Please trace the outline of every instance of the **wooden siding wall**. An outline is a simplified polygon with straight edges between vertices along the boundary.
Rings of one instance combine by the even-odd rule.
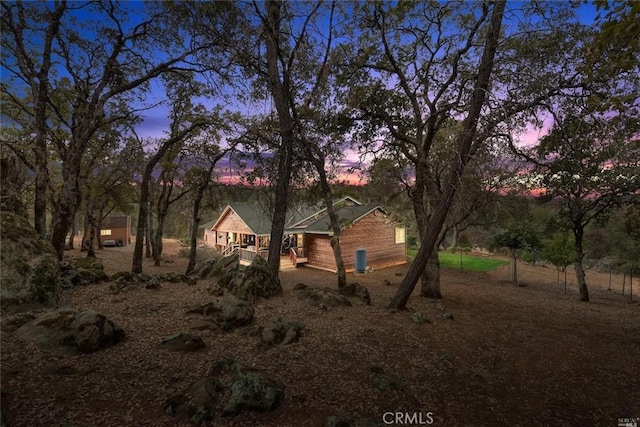
[[[395,224],[389,222],[383,213],[379,211],[374,211],[361,219],[347,229],[343,230],[341,238],[341,249],[347,271],[353,271],[355,267],[355,250],[362,248],[367,251],[367,266],[374,268],[380,268],[406,263],[406,252],[405,243],[395,244]],[[330,243],[330,236],[324,235],[310,235],[306,236],[306,247],[309,266],[335,271],[335,261]]]
[[[235,213],[231,209],[229,211],[218,225],[215,231],[227,232],[231,232],[245,234],[254,234]]]

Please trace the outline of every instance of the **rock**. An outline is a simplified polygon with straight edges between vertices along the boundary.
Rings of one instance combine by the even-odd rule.
[[[313,305],[321,308],[322,309],[327,309],[328,307],[349,306],[353,306],[349,299],[335,290],[328,288],[319,288],[304,286],[305,287],[296,286],[299,293],[299,297],[305,299]]]
[[[348,297],[355,297],[366,305],[371,305],[371,300],[370,295],[367,288],[357,283],[351,283],[346,285],[339,288],[338,291],[339,293]]]
[[[206,288],[206,291],[210,294],[214,296],[221,296],[224,294],[224,290],[218,284],[214,283],[212,284]]]
[[[253,320],[254,312],[253,306],[244,300],[239,299],[232,295],[225,295],[216,299],[216,301],[196,307],[188,311],[188,313],[202,314],[218,324],[222,330],[227,331],[250,324]]]
[[[84,257],[82,258],[75,258],[70,261],[72,269],[76,271],[78,278],[78,283],[74,284],[87,285],[97,283],[108,280],[109,278],[104,271],[104,266],[96,257]]]
[[[199,351],[205,347],[204,341],[200,336],[187,333],[180,333],[169,336],[163,339],[159,345],[160,348],[170,351],[181,352],[183,353]]]
[[[38,316],[33,312],[23,312],[6,318],[2,320],[0,329],[4,332],[14,332],[23,325],[35,319]]]
[[[219,415],[224,416],[236,414],[243,411],[272,411],[278,408],[284,397],[285,388],[283,384],[266,373],[253,369],[229,359],[222,359],[211,368],[205,377],[200,378],[182,391],[171,396],[164,404],[165,411],[175,417],[187,420],[197,425],[203,424],[214,425],[214,416]]]
[[[166,412],[176,418],[184,419],[192,422],[197,425],[212,421],[216,412],[216,386],[213,380],[205,377],[198,380],[182,392],[177,393],[173,395],[165,402],[164,407]]]
[[[153,277],[144,284],[145,289],[149,289],[156,290],[160,289],[160,282],[157,278]]]
[[[0,303],[3,311],[11,307],[15,308],[28,304],[38,304],[46,306],[52,306],[58,303],[60,290],[59,282],[61,273],[56,253],[51,243],[38,234],[25,218],[3,210],[0,214],[0,236],[2,236],[2,249],[0,253]]]
[[[234,279],[238,272],[240,267],[238,254],[234,254],[229,256],[221,258],[215,265],[209,275],[209,277],[213,278],[219,286],[227,288],[232,279]]]
[[[75,343],[79,351],[86,353],[94,352],[104,347],[115,344],[122,340],[125,335],[124,331],[116,324],[101,314],[90,310],[78,313],[75,317],[74,328],[74,335]]]
[[[222,411],[224,415],[235,414],[245,410],[265,412],[275,410],[283,400],[285,387],[281,382],[265,373],[228,359],[224,359],[212,367],[212,375],[225,391],[224,395],[231,391],[223,405]]]
[[[383,285],[386,286],[391,286],[391,282],[388,279],[384,279],[383,281]]]
[[[252,303],[259,298],[267,298],[282,293],[282,287],[278,276],[272,272],[265,259],[261,257],[256,257],[250,266],[243,271],[239,272],[228,284],[229,292],[239,298]]]
[[[454,320],[454,317],[452,313],[448,312],[446,312],[440,317],[445,320]]]
[[[410,316],[412,321],[415,323],[429,323],[430,325],[431,321],[426,317],[427,316],[416,311],[412,311]]]
[[[399,378],[392,374],[387,373],[381,368],[376,366],[370,367],[370,381],[374,387],[381,390],[388,391],[400,390],[404,388],[402,382]]]
[[[203,279],[212,277],[212,274],[216,265],[221,258],[221,256],[205,259],[204,261],[197,265],[195,269],[191,272],[190,276],[197,279]]]
[[[42,350],[61,351],[78,351],[87,353],[96,351],[106,346],[116,344],[124,338],[125,332],[116,324],[101,314],[94,311],[87,311],[79,312],[75,310],[66,308],[42,314],[32,321],[26,323],[16,330],[16,334],[22,339],[33,342]]]
[[[281,345],[285,345],[297,342],[302,335],[304,325],[299,322],[294,321],[292,322],[284,322],[280,320],[268,323],[261,328],[260,335],[261,343],[267,346]]]

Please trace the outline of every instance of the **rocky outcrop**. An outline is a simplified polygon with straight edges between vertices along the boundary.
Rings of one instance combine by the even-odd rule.
[[[124,338],[125,332],[116,324],[101,314],[91,310],[79,312],[73,309],[61,309],[43,314],[23,325],[16,330],[16,335],[25,340],[33,342],[42,350],[61,351],[77,351],[85,353],[90,353],[110,345],[116,344]]]
[[[244,328],[238,331],[242,335],[248,335],[254,337],[258,337],[260,344],[266,347],[270,347],[278,345],[288,345],[296,342],[302,337],[305,326],[299,321],[286,322],[279,319],[277,321],[269,322],[263,326],[255,325]]]
[[[371,298],[367,288],[357,283],[351,283],[344,286],[338,288],[339,293],[348,297],[354,297],[361,302],[366,305],[371,305]]]
[[[2,309],[30,304],[40,304],[46,306],[52,306],[58,303],[60,288],[59,284],[60,270],[58,260],[52,245],[36,232],[26,219],[12,213],[3,211],[0,215],[0,236],[2,236],[2,249],[0,253],[0,288],[1,294],[0,298]]]
[[[229,292],[239,298],[252,303],[259,298],[267,298],[282,293],[282,287],[278,276],[272,272],[266,261],[261,257],[256,257],[250,266],[243,270],[238,272],[236,276],[227,285]]]
[[[301,283],[295,286],[294,289],[299,292],[299,297],[306,300],[311,304],[325,310],[331,307],[347,306],[349,307],[353,305],[348,298],[337,291],[329,288],[320,288],[310,287]]]
[[[225,288],[229,286],[229,284],[235,277],[238,273],[240,267],[238,254],[234,254],[229,256],[222,258],[217,262],[215,264],[209,275],[218,285]]]
[[[211,302],[193,308],[188,311],[189,314],[198,314],[203,315],[205,319],[214,323],[224,331],[229,331],[239,327],[248,325],[253,321],[254,313],[254,309],[252,305],[245,301],[237,298],[232,295],[224,295]]]
[[[281,320],[268,323],[261,328],[260,335],[260,340],[262,344],[266,346],[285,345],[291,344],[296,342],[301,338],[304,327],[302,323],[294,321],[292,322],[285,322]]]
[[[203,261],[199,264],[196,267],[190,274],[191,277],[198,279],[202,279],[211,278],[213,275],[215,267],[222,258],[221,256],[216,256],[218,257],[209,258]]]
[[[284,398],[285,386],[278,380],[268,374],[229,359],[225,359],[215,364],[212,370],[213,377],[221,384],[223,389],[231,392],[222,406],[222,413],[226,415],[231,414],[236,414],[242,411],[258,411],[263,412],[276,410]]]
[[[213,421],[216,410],[217,395],[216,384],[212,379],[204,377],[199,379],[183,391],[175,394],[168,399],[164,404],[164,410],[175,418],[189,421],[196,425],[200,425]]]
[[[76,286],[84,286],[105,281],[109,279],[104,270],[103,264],[96,257],[85,257],[66,260],[60,263],[61,275],[60,283],[61,287],[67,289]]]
[[[284,397],[285,387],[280,381],[265,373],[229,359],[222,359],[213,366],[205,377],[201,378],[182,391],[171,396],[164,404],[165,411],[177,418],[185,419],[197,425],[213,422],[215,418],[228,416],[237,414],[243,411],[254,411],[263,412],[272,411],[278,408]]]

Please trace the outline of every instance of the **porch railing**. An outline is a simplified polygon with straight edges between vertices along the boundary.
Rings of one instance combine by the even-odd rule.
[[[294,266],[297,265],[299,259],[302,258],[306,258],[305,248],[301,246],[297,247],[294,247],[290,248],[290,252],[289,254],[290,260]]]
[[[233,243],[231,244],[229,244],[223,248],[222,253],[223,256],[228,256],[234,253],[235,253],[236,250],[240,248],[240,245]]]
[[[268,249],[266,248],[259,248],[257,254],[255,250],[250,250],[241,248],[239,251],[240,260],[251,262],[258,256],[263,258],[266,259],[268,258]]]

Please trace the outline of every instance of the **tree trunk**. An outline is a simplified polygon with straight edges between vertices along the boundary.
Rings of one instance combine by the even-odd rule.
[[[290,92],[288,73],[287,69],[281,70],[284,75],[281,82],[279,57],[281,32],[280,24],[281,20],[280,14],[282,5],[282,1],[266,1],[267,15],[266,44],[267,81],[278,116],[281,141],[278,151],[278,173],[276,178],[274,208],[270,238],[268,258],[268,264],[272,271],[277,275],[279,271],[280,259],[280,253],[288,205],[292,169],[295,123],[289,106]]]
[[[324,193],[328,216],[330,218],[333,235],[330,242],[333,252],[336,265],[338,284],[338,289],[347,285],[346,271],[343,257],[341,252],[340,241],[341,229],[338,216],[337,216],[333,202],[332,190],[329,184],[325,168],[325,159],[323,154],[318,149],[313,160],[319,174],[321,187]]]
[[[67,247],[70,250],[74,250],[74,242],[76,231],[76,223],[75,220],[72,224],[71,229],[69,236],[69,239]]]
[[[35,189],[34,212],[34,223],[36,231],[41,235],[45,237],[47,230],[46,231],[47,184],[48,178],[47,157],[46,135],[37,135],[35,142]]]
[[[55,216],[54,214],[51,238],[51,242],[57,255],[59,260],[63,259],[66,240],[68,234],[80,203],[81,198],[79,178],[83,151],[83,146],[77,141],[72,141],[70,145],[62,166],[63,170],[63,184]]]
[[[440,265],[437,251],[434,252],[427,261],[426,266],[421,278],[422,282],[420,297],[441,299],[442,297],[440,286]]]
[[[85,213],[83,221],[83,231],[81,243],[81,251],[86,251],[88,248],[86,244],[84,244],[88,241],[89,237],[90,230],[89,229],[90,225],[88,220],[88,216],[85,211]]]
[[[427,179],[426,174],[426,165],[417,168],[415,185],[410,194],[418,231],[418,236],[421,241],[426,233],[426,226],[429,217],[428,208],[428,203],[425,199],[425,192]],[[434,255],[430,256],[427,262],[424,270],[420,277],[421,283],[420,297],[442,299],[440,287],[440,268],[437,250]]]
[[[89,243],[87,253],[87,257],[95,258],[96,256],[94,248],[94,243],[96,231],[96,228],[92,225],[90,228],[90,232]]]
[[[458,237],[458,226],[454,226],[452,230],[452,234],[451,238],[450,247],[451,250],[455,249],[457,247]]]
[[[457,154],[453,160],[452,169],[444,184],[444,192],[429,220],[425,235],[421,237],[421,245],[416,258],[411,265],[396,294],[392,299],[388,307],[394,309],[405,309],[408,300],[417,282],[425,269],[428,260],[434,254],[445,219],[451,206],[463,172],[471,156],[471,149],[481,111],[485,103],[486,94],[489,86],[493,65],[501,30],[505,1],[499,1],[495,3],[490,26],[487,36],[474,90],[470,102],[469,113],[462,124],[462,128],[458,136],[458,145]]]
[[[163,249],[163,234],[164,218],[159,216],[158,223],[156,229],[152,238],[153,252],[154,266],[160,266],[161,261],[161,257]]]
[[[96,256],[94,249],[94,244],[96,228],[96,223],[94,214],[93,209],[93,201],[90,196],[87,200],[86,214],[85,213],[89,226],[89,243],[87,249],[87,257],[95,258]]]
[[[147,211],[146,223],[145,236],[144,234],[145,242],[145,258],[152,258],[153,254],[153,244],[152,240],[153,228],[153,220],[151,212],[151,208],[149,205]]]
[[[190,235],[190,243],[189,260],[188,265],[186,269],[185,275],[189,274],[195,269],[197,252],[197,237],[199,224],[200,222],[199,213],[201,201],[203,197],[204,192],[204,188],[199,186],[197,191],[192,210],[192,224]]]
[[[583,245],[584,229],[581,225],[574,226],[575,245],[574,243],[575,253],[575,260],[574,265],[579,291],[580,300],[587,302],[589,301],[589,295],[587,285],[586,286],[585,273],[583,267],[583,262],[584,254]]]
[[[140,187],[140,196],[139,211],[136,229],[136,238],[134,248],[134,253],[132,263],[132,273],[142,273],[143,249],[144,242],[147,229],[149,205],[149,182],[151,175],[152,166],[147,165]]]
[[[190,242],[189,260],[185,275],[190,274],[195,269],[197,252],[197,241],[198,229],[200,221],[199,213],[202,200],[205,192],[211,182],[212,176],[216,163],[223,157],[224,153],[217,156],[214,160],[210,162],[209,169],[196,189],[196,193],[193,204],[191,219]]]

